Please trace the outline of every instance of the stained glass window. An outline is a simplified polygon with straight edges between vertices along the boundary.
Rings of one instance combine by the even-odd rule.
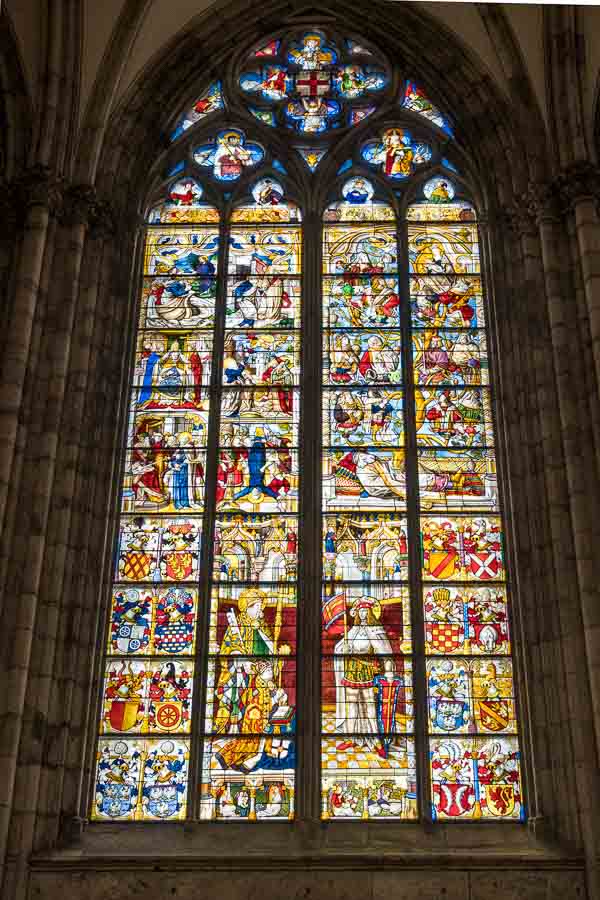
[[[494,399],[477,216],[463,173],[470,168],[452,138],[455,125],[418,82],[364,41],[327,26],[296,29],[268,37],[248,49],[231,75],[198,91],[172,120],[163,182],[152,192],[141,262],[140,299],[121,456],[120,504],[104,651],[91,819],[98,821],[290,821],[318,803],[323,821],[518,820],[525,818],[511,639],[511,587],[494,428]],[[311,659],[307,623],[319,634],[320,692],[306,690],[306,660]],[[320,795],[307,800],[307,771],[297,767],[302,755],[320,760]],[[299,702],[311,694],[319,715]]]

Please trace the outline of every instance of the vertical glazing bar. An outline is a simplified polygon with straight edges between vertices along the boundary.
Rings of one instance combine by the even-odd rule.
[[[401,298],[400,312],[402,332],[405,397],[407,515],[409,568],[410,613],[413,626],[412,637],[414,692],[415,743],[418,808],[419,817],[426,822],[431,820],[427,732],[427,700],[425,681],[424,629],[421,597],[422,593],[419,536],[419,491],[415,418],[415,397],[411,345],[410,304],[410,278],[408,270],[408,247],[406,224],[403,220],[398,220],[398,269]]]
[[[199,577],[199,605],[197,631],[200,640],[197,646],[196,663],[200,678],[196,678],[194,701],[196,710],[204,711],[206,703],[210,604],[214,543],[217,458],[219,441],[221,376],[223,360],[227,279],[229,224],[223,217],[219,230],[219,261],[213,334],[212,366],[210,388],[210,405],[205,476],[205,500],[204,525]],[[190,765],[191,818],[199,819],[201,797],[200,789],[204,739],[201,725],[201,713],[196,717],[197,725],[192,741]]]

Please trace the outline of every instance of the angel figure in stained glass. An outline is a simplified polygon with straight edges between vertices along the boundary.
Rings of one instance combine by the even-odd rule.
[[[329,119],[339,114],[340,106],[336,101],[325,99],[318,95],[302,96],[290,102],[286,109],[286,115],[296,123],[299,131],[306,133],[319,133],[326,130]]]
[[[292,269],[293,263],[292,254],[295,248],[289,235],[284,233],[274,232],[256,234],[252,232],[245,234],[235,234],[230,237],[230,246],[237,251],[235,255],[238,266],[246,268],[247,274],[258,275],[267,275],[271,272],[284,272]]]
[[[312,33],[305,35],[300,46],[291,48],[288,55],[289,62],[305,70],[319,70],[335,62],[336,58],[335,52],[330,48],[323,46],[323,39],[321,35]]]

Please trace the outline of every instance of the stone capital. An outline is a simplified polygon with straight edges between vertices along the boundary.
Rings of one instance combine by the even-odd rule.
[[[51,214],[56,214],[60,208],[62,201],[62,194],[64,187],[64,179],[47,166],[37,165],[27,169],[12,182],[14,201],[23,211],[33,206],[41,206],[47,208]]]
[[[528,187],[525,201],[528,207],[529,213],[532,218],[537,224],[544,223],[556,223],[562,220],[563,206],[560,191],[556,181],[545,181],[541,182],[531,182]]]
[[[520,237],[529,235],[533,236],[537,232],[535,217],[528,202],[520,202],[504,206],[500,212],[499,220],[502,226],[510,232],[516,237]]]
[[[99,197],[94,186],[85,184],[69,185],[64,191],[60,214],[60,219],[63,224],[70,225],[84,224],[88,226],[93,237],[111,234],[115,231],[115,225],[114,216],[109,204]]]
[[[557,176],[556,185],[565,209],[571,209],[574,205],[583,200],[600,200],[600,167],[588,162],[577,162],[565,169]]]

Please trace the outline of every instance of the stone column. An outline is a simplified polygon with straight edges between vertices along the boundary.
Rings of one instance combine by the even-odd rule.
[[[569,264],[569,236],[556,185],[533,187],[531,193],[538,229],[552,346],[562,448],[562,458],[554,472],[549,473],[549,485],[566,495],[562,503],[560,538],[554,549],[557,584],[565,578],[568,569],[572,565],[577,576],[576,591],[560,608],[562,627],[562,653],[570,687],[570,711],[573,758],[579,786],[578,801],[589,868],[590,887],[598,876],[596,860],[600,849],[600,835],[593,797],[600,795],[599,744],[595,718],[600,696],[591,676],[589,661],[589,622],[597,620],[599,602],[596,552],[594,548],[593,510],[598,502],[598,481],[586,449],[593,441],[586,406],[580,402],[579,392],[585,389],[586,378],[582,368],[583,350],[579,343],[576,302],[572,299],[575,287]],[[581,659],[582,650],[587,658]]]
[[[11,815],[9,852],[17,871],[31,848],[37,805],[37,789],[47,730],[47,699],[53,678],[54,645],[59,609],[55,598],[46,596],[40,605],[40,586],[48,536],[48,519],[53,493],[67,384],[74,322],[79,290],[79,275],[89,211],[80,188],[65,190],[54,258],[46,261],[52,273],[48,303],[40,344],[38,365],[29,374],[35,381],[35,389],[26,439],[20,500],[14,529],[10,576],[7,583],[15,603],[15,636],[9,656],[9,673],[11,689],[6,698],[11,723],[10,742],[6,749],[7,807],[3,824],[6,829]],[[18,749],[27,745],[27,765]],[[0,837],[6,839],[5,830]]]
[[[25,209],[25,218],[15,281],[15,295],[12,320],[7,334],[0,376],[0,524],[4,521],[6,505],[17,438],[18,422],[25,382],[33,324],[38,300],[39,286],[50,219],[59,204],[61,184],[58,178],[46,167],[38,166],[28,171],[14,186],[14,205]]]

